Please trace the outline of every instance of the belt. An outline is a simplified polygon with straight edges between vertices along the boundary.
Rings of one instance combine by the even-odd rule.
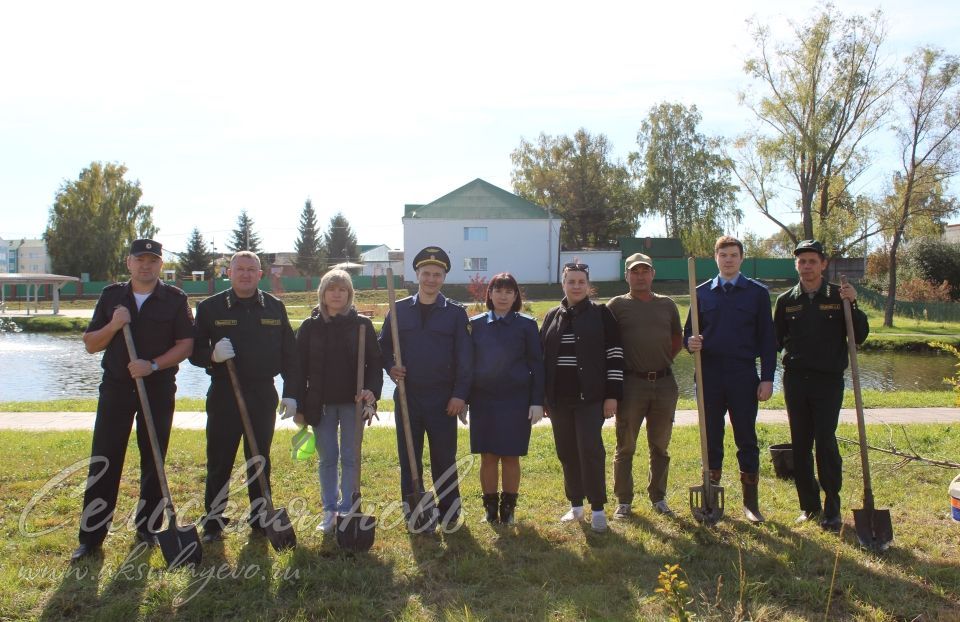
[[[644,372],[632,370],[626,370],[626,373],[646,380],[650,382],[653,382],[666,376],[673,375],[670,367],[657,371]]]

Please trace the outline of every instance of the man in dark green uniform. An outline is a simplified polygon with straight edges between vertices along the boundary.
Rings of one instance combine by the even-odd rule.
[[[779,349],[783,350],[784,394],[789,420],[793,452],[795,482],[801,509],[797,522],[819,520],[823,530],[838,531],[841,525],[839,496],[842,480],[842,463],[835,435],[843,397],[844,383],[843,373],[848,363],[843,300],[849,301],[852,308],[855,342],[861,344],[870,332],[866,316],[856,305],[856,290],[848,284],[841,286],[827,282],[822,275],[827,266],[822,244],[814,239],[799,242],[794,252],[799,281],[796,286],[778,297],[774,314],[775,333]],[[812,451],[815,443],[818,480],[815,476]],[[821,507],[820,492],[822,487],[825,499]]]
[[[243,428],[225,361],[234,358],[242,390],[252,421],[256,444],[266,460],[262,466],[269,488],[270,462],[269,454],[274,430],[278,398],[273,379],[279,372],[285,381],[278,411],[295,413],[303,391],[300,385],[295,340],[283,302],[257,288],[262,272],[257,254],[242,250],[232,257],[228,273],[232,288],[200,302],[197,309],[194,352],[189,361],[206,369],[211,378],[211,385],[207,395],[207,472],[205,496],[204,542],[220,540],[228,520],[222,515],[227,504],[230,474],[243,432]],[[254,532],[262,532],[265,501],[256,474],[261,467],[253,458],[249,443],[244,441],[244,455],[247,461],[248,492],[251,505],[249,522]]]

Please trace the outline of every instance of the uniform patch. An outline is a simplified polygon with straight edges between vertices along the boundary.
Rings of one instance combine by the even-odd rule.
[[[785,307],[785,312],[790,313],[801,311],[803,309],[803,305],[797,305],[793,306],[789,306]]]
[[[833,311],[842,309],[840,304],[820,304],[818,308],[822,311]]]
[[[279,326],[282,324],[281,319],[267,318],[261,318],[261,325]]]
[[[238,324],[238,320],[234,319],[219,319],[214,321],[214,326],[235,326]]]

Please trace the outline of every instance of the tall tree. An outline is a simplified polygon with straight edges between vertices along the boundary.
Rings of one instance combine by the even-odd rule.
[[[663,218],[668,236],[680,239],[688,253],[712,255],[715,239],[731,226],[740,222],[743,215],[736,202],[736,187],[731,182],[727,158],[720,153],[718,139],[711,139],[696,130],[702,118],[696,107],[667,102],[652,106],[638,133],[637,140],[640,150],[630,154],[629,161],[640,182],[640,199],[644,212],[658,214]]]
[[[329,264],[336,264],[359,259],[359,254],[357,250],[357,239],[347,219],[342,213],[338,212],[330,221],[328,228],[324,235],[323,251],[327,254]]]
[[[258,254],[262,253],[260,236],[254,231],[254,223],[252,218],[250,218],[246,210],[243,210],[238,217],[236,227],[232,232],[230,241],[227,243],[227,247],[231,252],[246,251],[250,251]]]
[[[541,205],[546,205],[563,220],[561,243],[565,249],[592,247],[608,248],[616,246],[618,237],[634,236],[638,226],[640,212],[636,189],[632,186],[630,172],[622,162],[613,160],[609,140],[602,134],[593,137],[582,127],[572,137],[562,136],[553,137],[542,133],[535,145],[522,139],[520,146],[510,154],[514,167],[512,174],[513,189],[518,195]]]
[[[142,193],[139,181],[128,181],[124,179],[127,169],[123,164],[92,162],[88,168],[83,169],[76,181],[64,182],[55,197],[44,236],[54,272],[67,275],[89,273],[92,280],[115,280],[126,274],[125,259],[133,239],[155,236],[158,230],[152,222],[152,206],[139,204]]]
[[[956,200],[944,198],[944,183],[958,172],[960,159],[957,129],[960,125],[960,62],[956,56],[947,55],[941,49],[921,48],[907,59],[907,71],[898,91],[899,114],[894,126],[901,149],[901,169],[895,173],[890,209],[885,216],[887,228],[892,234],[889,249],[888,291],[883,326],[892,327],[897,285],[897,254],[911,221],[921,219],[938,221],[957,210]]]
[[[198,228],[194,228],[188,241],[186,250],[180,257],[178,265],[180,273],[188,275],[195,271],[203,271],[205,280],[213,277],[214,271],[214,263],[215,255],[205,241]]]
[[[308,198],[301,213],[299,227],[299,236],[295,242],[294,248],[297,254],[294,260],[294,266],[303,276],[312,276],[320,274],[322,259],[322,247],[317,228],[316,214],[312,206],[312,201]]]
[[[876,130],[888,108],[886,97],[896,83],[892,73],[881,64],[880,48],[885,38],[884,24],[880,10],[868,16],[844,16],[828,3],[806,23],[792,24],[793,37],[785,43],[773,41],[769,27],[752,22],[752,34],[757,52],[745,62],[745,72],[757,81],[765,94],[759,97],[744,93],[740,99],[749,106],[768,133],[754,135],[755,140],[741,144],[753,147],[755,156],[752,161],[741,158],[735,164],[738,176],[761,211],[787,232],[789,227],[772,215],[769,203],[770,195],[759,190],[772,188],[772,183],[758,183],[757,173],[767,173],[767,180],[776,173],[768,165],[775,161],[787,170],[798,188],[801,231],[803,238],[815,238],[815,220],[827,221],[843,209],[829,199],[849,192],[844,188],[831,188],[832,184],[839,181],[849,184],[857,179],[867,164],[863,148],[864,139]]]

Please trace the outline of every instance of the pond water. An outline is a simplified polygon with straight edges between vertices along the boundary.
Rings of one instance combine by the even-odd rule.
[[[0,333],[0,401],[42,400],[73,397],[96,397],[102,371],[100,367],[101,354],[87,354],[78,335],[63,336],[37,333]],[[941,380],[952,373],[956,361],[950,356],[933,353],[864,352],[859,356],[862,387],[892,391],[941,390],[948,388]],[[178,397],[204,397],[210,380],[204,371],[185,362],[177,375]],[[681,352],[673,367],[683,397],[693,398],[693,357]],[[394,385],[385,374],[383,396],[392,398]],[[780,391],[781,377],[778,369],[774,390]],[[277,377],[277,384],[280,391],[281,379]],[[851,386],[848,370],[847,387]]]

